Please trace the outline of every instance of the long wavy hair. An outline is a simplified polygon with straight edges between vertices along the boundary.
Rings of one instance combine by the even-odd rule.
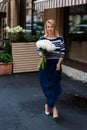
[[[55,37],[59,36],[59,34],[56,28],[56,24],[54,20],[52,19],[50,19],[46,21],[44,27],[45,36],[48,37],[47,27],[47,23],[50,23],[54,28],[54,35]]]

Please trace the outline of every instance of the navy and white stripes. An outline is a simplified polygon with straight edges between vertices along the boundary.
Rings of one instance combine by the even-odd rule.
[[[62,36],[58,36],[57,38],[48,38],[44,36],[41,36],[39,40],[46,40],[44,39],[49,40],[53,43],[51,44],[54,44],[56,46],[56,50],[51,53],[49,53],[46,57],[46,59],[55,59],[64,58],[65,52],[65,47],[64,40]]]

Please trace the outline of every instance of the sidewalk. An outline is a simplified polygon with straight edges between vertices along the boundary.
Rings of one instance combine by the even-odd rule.
[[[62,83],[61,81],[63,91],[62,95],[60,97],[57,105],[59,113],[59,117],[56,121],[51,117],[53,116],[47,116],[44,114],[44,110],[45,98],[43,94],[39,83],[38,76],[38,72],[33,72],[31,73],[27,73],[17,74],[5,76],[0,76],[0,130],[86,130],[87,128],[87,122],[86,124],[87,118],[87,84],[72,79],[63,74]]]

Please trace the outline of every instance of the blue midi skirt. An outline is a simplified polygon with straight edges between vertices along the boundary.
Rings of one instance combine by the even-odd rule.
[[[47,61],[46,59],[45,68],[43,69],[39,69],[39,76],[41,87],[45,96],[46,96],[48,106],[52,108],[54,107],[54,106],[57,102],[58,98],[62,91],[61,84],[60,86],[61,74],[61,68],[58,72],[58,70],[56,70],[56,65],[58,61],[58,59],[48,59]]]

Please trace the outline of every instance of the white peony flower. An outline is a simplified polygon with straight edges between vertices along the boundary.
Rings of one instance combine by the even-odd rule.
[[[7,25],[6,30],[8,33],[17,33],[21,32],[25,33],[25,29],[24,29],[20,26],[18,26],[11,28],[8,26]]]
[[[14,42],[19,40],[19,36],[22,36],[20,34],[24,33],[25,35],[25,28],[24,30],[21,26],[17,26],[12,28],[8,26],[6,28],[6,32],[8,33],[8,37],[11,41],[15,41]]]
[[[47,52],[51,52],[55,50],[56,48],[54,44],[53,44],[48,40],[38,40],[36,43],[37,48],[40,49],[46,50]]]

